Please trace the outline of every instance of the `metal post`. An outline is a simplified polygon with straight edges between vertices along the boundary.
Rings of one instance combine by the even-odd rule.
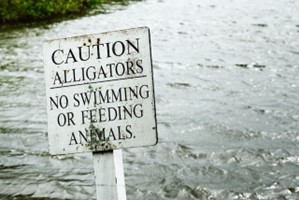
[[[97,200],[126,200],[126,194],[124,176],[122,153],[122,150],[112,150],[114,151],[97,152],[93,152],[94,167],[95,179],[96,186]]]

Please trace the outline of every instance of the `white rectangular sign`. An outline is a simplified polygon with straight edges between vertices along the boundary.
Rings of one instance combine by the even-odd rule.
[[[157,130],[155,108],[152,63],[151,57],[150,34],[149,29],[145,27],[132,29],[89,35],[46,41],[43,48],[47,98],[48,130],[50,153],[54,155],[80,152],[97,151],[153,145],[157,144]]]

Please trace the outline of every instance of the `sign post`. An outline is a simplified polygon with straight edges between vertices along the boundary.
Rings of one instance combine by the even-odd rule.
[[[97,197],[98,200],[114,199],[121,200],[126,200],[125,182],[124,177],[123,165],[122,154],[121,150],[112,150],[114,151],[98,152],[93,153],[94,164],[95,178]]]
[[[49,149],[52,155],[87,152],[93,152],[97,191],[97,199],[104,199],[126,199],[121,149],[126,148],[154,145],[158,142],[157,132],[151,52],[150,37],[150,30],[144,27],[90,35],[79,36],[48,41],[43,44],[47,101]],[[107,195],[113,195],[108,198]]]

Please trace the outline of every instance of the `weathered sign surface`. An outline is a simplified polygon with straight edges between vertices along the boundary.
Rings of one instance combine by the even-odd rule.
[[[44,60],[46,84],[48,120],[48,133],[50,153],[54,155],[80,152],[97,151],[153,145],[157,143],[157,135],[152,66],[149,28],[144,27],[133,29],[67,38],[48,41],[44,42]]]

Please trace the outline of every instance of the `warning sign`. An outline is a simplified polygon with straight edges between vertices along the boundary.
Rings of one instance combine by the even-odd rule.
[[[89,35],[46,41],[43,48],[47,99],[48,127],[48,133],[50,153],[54,155],[80,152],[97,151],[153,145],[157,143],[157,130],[155,108],[150,39],[149,28],[143,27],[126,30]]]

